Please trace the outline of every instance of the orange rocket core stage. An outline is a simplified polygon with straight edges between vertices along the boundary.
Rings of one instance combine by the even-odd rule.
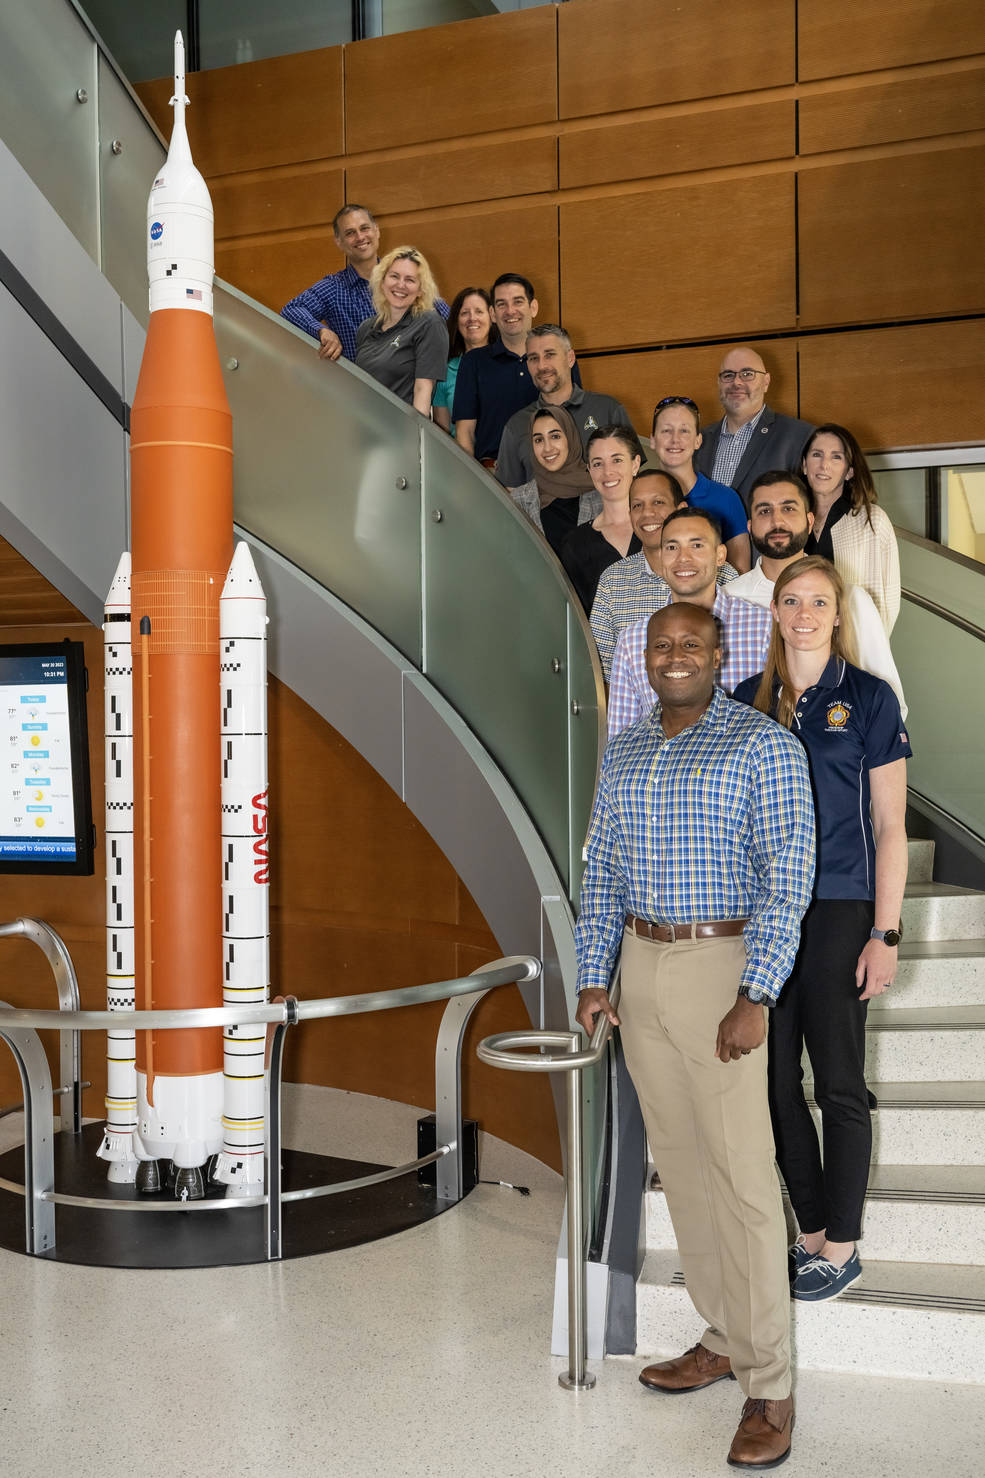
[[[136,999],[139,1008],[176,1009],[222,1005],[219,600],[232,555],[232,422],[220,369],[211,315],[197,310],[163,309],[152,312],[131,417],[131,511],[135,790],[134,860],[138,879],[146,856],[150,867],[150,983],[145,975],[147,920],[139,881],[136,890]],[[148,1099],[153,1102],[153,1076],[222,1072],[222,1031],[215,1030],[143,1032],[137,1034],[137,1067],[148,1074]],[[143,616],[150,619],[147,667],[148,715],[142,713],[143,658],[138,633]],[[145,721],[148,741],[149,806],[145,807],[143,764]]]

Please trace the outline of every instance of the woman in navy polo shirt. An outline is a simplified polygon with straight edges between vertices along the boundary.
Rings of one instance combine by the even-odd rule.
[[[769,1040],[769,1095],[777,1157],[801,1231],[791,1251],[794,1298],[817,1302],[839,1295],[862,1274],[857,1247],[871,1154],[871,1123],[864,1074],[866,1002],[891,986],[896,972],[900,914],[907,864],[905,824],[906,758],[911,752],[896,696],[886,682],[854,666],[852,640],[844,615],[844,585],[831,562],[810,556],[787,567],[775,583],[772,608],[775,622],[766,670],[738,686],[734,696],[771,715],[799,737],[808,754],[817,813],[817,858],[813,901],[804,919],[797,961],[771,1016]],[[823,1158],[802,1087],[801,1055],[805,1044],[812,1065],[815,1099],[821,1111]]]

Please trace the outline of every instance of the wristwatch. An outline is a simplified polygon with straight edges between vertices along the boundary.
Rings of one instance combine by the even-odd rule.
[[[764,990],[753,987],[739,986],[738,994],[755,1004],[763,1004],[769,1006],[772,1004],[772,1000]]]
[[[870,938],[879,940],[890,947],[896,947],[900,942],[903,930],[901,922],[896,929],[883,930],[873,927],[870,934]]]

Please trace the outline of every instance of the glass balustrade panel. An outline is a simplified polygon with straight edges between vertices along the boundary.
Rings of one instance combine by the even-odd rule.
[[[350,364],[319,360],[314,342],[291,331],[280,318],[225,284],[216,284],[216,332],[234,424],[234,503],[237,523],[275,548],[345,602],[419,667],[421,658],[420,531],[420,417],[411,408],[384,393]]]
[[[942,502],[942,540],[949,549],[985,566],[985,464],[942,468],[941,480]]]
[[[985,731],[985,642],[905,599],[893,635],[893,647],[909,709],[907,728],[915,752],[908,764],[908,785],[980,836],[985,838],[985,767],[982,763],[982,736]]]
[[[147,202],[156,173],[166,153],[154,130],[109,63],[100,55],[98,64],[99,159],[101,182],[102,271],[136,318],[145,327],[149,316],[147,264]]]
[[[62,0],[24,0],[4,6],[2,46],[0,50],[0,137],[92,258],[99,262],[99,204],[98,200],[96,47],[78,15]]]
[[[181,29],[188,52],[188,0],[155,0],[149,4],[125,4],[118,0],[84,0],[84,9],[109,53],[131,83],[173,75],[173,45],[175,32]]]
[[[590,819],[600,754],[605,743],[605,704],[602,674],[590,628],[573,591],[567,613],[568,633],[568,712],[570,882],[568,891],[577,910],[583,866],[583,851]]]
[[[873,478],[879,502],[895,526],[923,536],[927,532],[927,515],[926,469],[921,468],[899,468],[873,472]]]
[[[569,879],[568,764],[567,596],[555,557],[493,480],[482,474],[449,439],[432,429],[426,437],[424,514],[425,576],[425,674],[467,720],[519,795],[546,844],[566,887]]]
[[[947,554],[939,544],[902,533],[898,541],[900,558],[901,580],[904,596],[908,590],[977,626],[985,629],[985,568],[959,555]],[[894,627],[892,640],[895,653],[898,640],[897,631]]]

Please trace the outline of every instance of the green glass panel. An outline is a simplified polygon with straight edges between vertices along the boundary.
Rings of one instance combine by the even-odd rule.
[[[907,726],[915,754],[908,764],[908,785],[980,836],[985,837],[985,768],[982,763],[982,737],[985,732],[985,643],[945,619],[905,600],[893,634],[893,648],[909,707]],[[980,584],[985,588],[985,577],[979,576]]]
[[[568,770],[567,594],[564,579],[551,551],[492,478],[477,475],[475,463],[435,429],[424,428],[425,674],[469,723],[517,792],[546,844],[566,887],[569,875]]]
[[[940,545],[901,532],[898,540],[901,571],[901,582],[904,593],[911,592],[959,616],[977,626],[985,628],[985,567],[955,554],[944,551]],[[899,639],[897,625],[893,632],[894,653]]]
[[[146,252],[146,208],[152,184],[166,152],[149,121],[143,115],[138,104],[102,55],[98,60],[99,157],[101,181],[102,241],[102,270],[135,317],[146,327],[149,315]]]
[[[590,627],[574,595],[567,614],[568,627],[569,835],[570,846],[569,891],[572,902],[577,907],[584,864],[583,853],[594,796],[599,759],[606,739],[605,703],[602,673]]]
[[[0,49],[0,137],[93,259],[99,262],[99,210],[98,206],[96,48],[78,15],[62,0],[22,0],[4,5],[2,45]]]
[[[236,522],[278,550],[344,601],[419,667],[421,658],[420,575],[420,415],[382,390],[348,362],[331,363],[318,358],[314,341],[288,328],[280,318],[227,285],[216,282],[216,332],[234,424],[234,493]]]
[[[900,468],[873,472],[873,479],[879,501],[897,529],[903,528],[920,535],[926,534],[927,499],[926,488],[926,468]]]

